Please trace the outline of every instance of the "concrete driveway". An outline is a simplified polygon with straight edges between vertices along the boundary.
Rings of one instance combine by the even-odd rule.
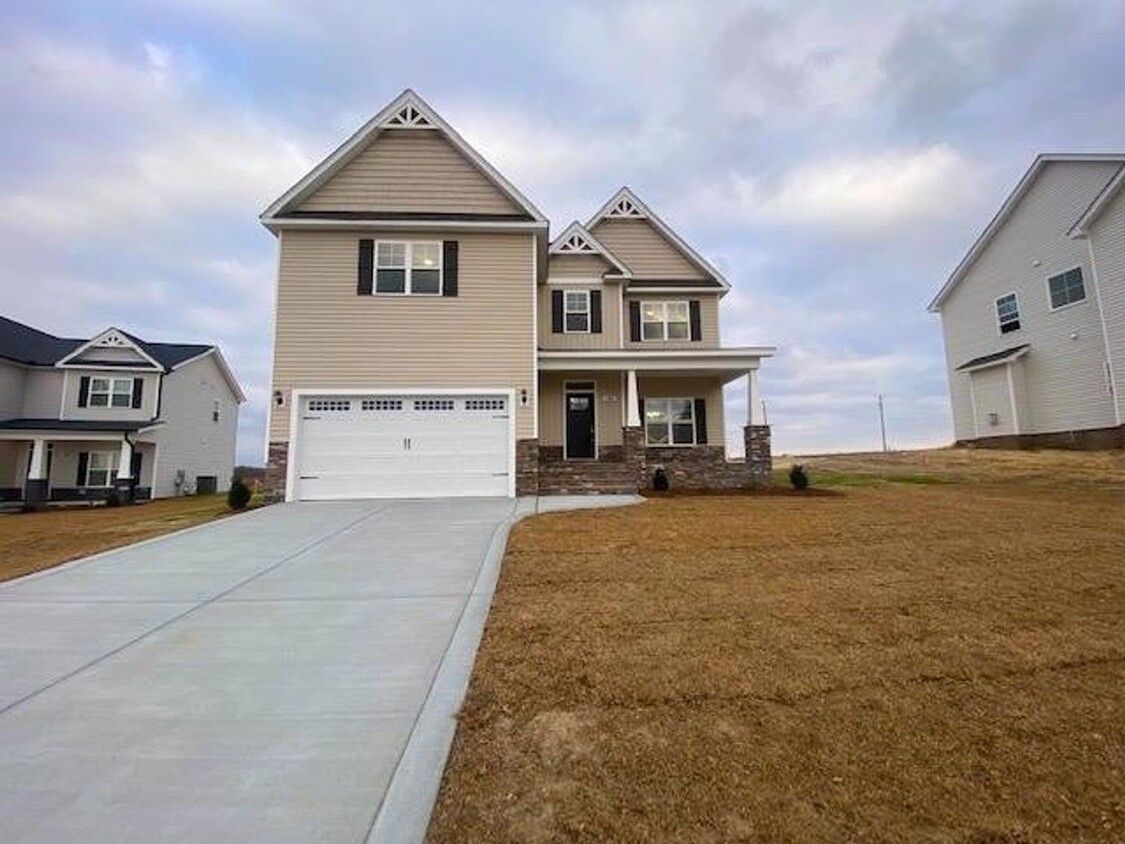
[[[5,842],[363,842],[374,829],[379,840],[413,839],[424,827],[452,731],[451,712],[461,699],[495,579],[496,563],[517,504],[509,499],[316,503],[277,506],[28,577],[0,587],[0,838]]]

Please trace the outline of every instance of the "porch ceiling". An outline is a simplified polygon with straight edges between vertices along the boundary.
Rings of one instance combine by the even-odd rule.
[[[539,351],[538,358],[540,371],[556,372],[567,371],[634,371],[640,374],[704,374],[721,376],[728,380],[738,377],[759,368],[761,359],[774,355],[775,347],[745,347],[704,350],[677,350],[643,351],[621,350],[575,351]]]

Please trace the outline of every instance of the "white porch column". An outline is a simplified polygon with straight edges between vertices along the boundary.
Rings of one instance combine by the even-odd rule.
[[[758,369],[752,369],[748,372],[747,389],[747,406],[746,425],[761,426],[766,424],[758,380]]]
[[[128,440],[123,438],[121,444],[118,471],[116,476],[118,480],[128,480],[131,476],[131,468],[132,446]]]
[[[640,427],[641,423],[640,416],[638,389],[636,372],[633,368],[627,371],[626,422],[626,427]]]
[[[46,441],[40,437],[33,440],[32,452],[27,480],[46,480]]]

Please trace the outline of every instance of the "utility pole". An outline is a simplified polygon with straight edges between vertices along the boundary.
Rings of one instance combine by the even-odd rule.
[[[882,446],[882,450],[885,454],[888,451],[886,433],[884,410],[884,398],[882,394],[879,394],[877,398],[878,400],[878,406]]]

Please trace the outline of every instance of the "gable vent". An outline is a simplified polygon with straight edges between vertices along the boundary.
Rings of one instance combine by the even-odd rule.
[[[131,343],[116,332],[110,332],[98,340],[94,345],[98,347],[109,347],[113,348],[120,347],[132,347]]]
[[[584,237],[579,233],[575,233],[566,239],[557,247],[556,252],[562,254],[599,254],[597,249]]]
[[[414,128],[433,128],[433,124],[428,120],[424,114],[413,105],[408,103],[396,113],[385,121],[385,125],[391,127]]]
[[[622,197],[608,212],[605,216],[612,218],[643,218],[645,215],[629,197]]]

